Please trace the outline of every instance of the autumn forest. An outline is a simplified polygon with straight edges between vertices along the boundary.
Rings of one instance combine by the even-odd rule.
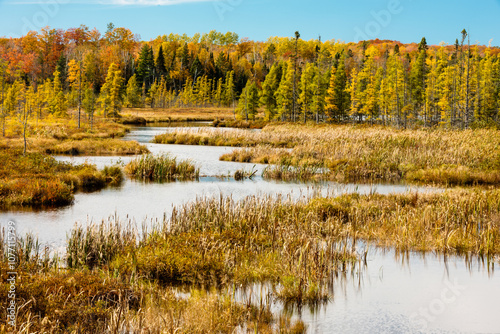
[[[109,24],[106,33],[83,26],[66,30],[44,28],[38,32],[32,31],[22,38],[0,38],[0,107],[3,136],[9,119],[28,117],[65,116],[72,110],[91,124],[94,114],[106,117],[119,117],[121,108],[218,107],[230,107],[239,119],[254,119],[258,112],[263,112],[265,120],[333,122],[366,122],[404,127],[413,126],[438,126],[459,128],[493,126],[498,124],[500,83],[499,48],[470,45],[467,31],[463,30],[453,45],[428,46],[424,37],[419,43],[403,44],[395,41],[377,40],[345,43],[340,41],[302,40],[298,31],[292,37],[271,37],[264,42],[241,38],[234,32],[221,33],[214,31],[192,36],[162,35],[151,41],[142,41],[132,31]]]

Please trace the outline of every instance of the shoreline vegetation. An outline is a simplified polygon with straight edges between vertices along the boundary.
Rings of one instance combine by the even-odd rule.
[[[110,122],[98,122],[92,130],[82,128],[78,129],[75,123],[55,119],[41,121],[32,125],[30,131],[30,135],[26,140],[26,153],[23,153],[24,142],[15,126],[10,127],[8,137],[0,138],[0,159],[2,163],[0,167],[0,210],[5,210],[22,207],[37,208],[59,207],[71,204],[77,191],[90,192],[97,191],[107,186],[119,186],[124,178],[120,166],[107,166],[101,171],[91,164],[74,165],[56,161],[50,154],[71,155],[125,155],[146,153],[148,148],[135,142],[124,141],[120,139],[129,131],[128,127]]]
[[[163,182],[195,180],[199,180],[199,170],[190,160],[183,160],[178,162],[176,158],[167,154],[155,156],[148,154],[136,158],[130,162],[125,167],[125,171],[128,175],[137,179],[148,181]]]
[[[124,168],[128,174],[144,180],[161,181],[199,178],[198,166],[167,156],[151,156],[144,145],[120,140],[129,129],[123,124],[187,121],[211,122],[214,127],[258,128],[262,131],[179,131],[155,137],[155,143],[228,146],[237,148],[220,160],[268,164],[263,176],[268,179],[309,181],[318,179],[342,182],[400,182],[460,186],[435,194],[365,195],[351,194],[334,197],[312,197],[294,201],[290,197],[252,196],[236,201],[230,197],[200,198],[175,209],[170,218],[140,232],[130,221],[122,222],[116,217],[87,226],[76,225],[67,238],[66,251],[59,257],[29,234],[18,239],[15,245],[17,333],[81,333],[305,333],[308,327],[300,320],[292,321],[288,307],[317,307],[332,300],[335,280],[363,275],[367,255],[356,248],[359,243],[393,248],[397,253],[415,251],[454,254],[468,259],[476,257],[490,268],[500,261],[500,189],[500,138],[498,130],[500,122],[500,48],[471,44],[465,28],[454,45],[428,45],[425,37],[418,43],[405,44],[389,40],[346,42],[301,39],[298,31],[291,37],[273,37],[264,42],[241,39],[235,32],[163,36],[143,42],[129,29],[109,24],[105,33],[82,26],[65,30],[46,27],[18,38],[0,38],[0,210],[22,206],[44,208],[71,204],[75,191],[94,191],[122,181],[123,170],[115,165],[100,171],[88,164],[74,166],[56,161],[50,154],[83,155],[140,155]],[[0,300],[7,300],[11,285],[7,280],[11,249],[4,229],[0,230]],[[237,298],[237,292],[257,286],[270,288],[255,299]],[[285,312],[276,314],[271,311],[271,300],[284,304]],[[241,180],[255,175],[241,168],[233,177]],[[5,317],[1,317],[0,332],[10,330]]]
[[[490,129],[462,130],[427,129],[403,130],[378,126],[268,124],[259,133],[240,130],[230,132],[210,129],[184,130],[158,135],[154,138],[153,143],[222,146],[231,146],[240,148],[219,158],[225,161],[272,164],[264,171],[264,177],[282,180],[305,180],[320,179],[340,182],[373,181],[396,182],[404,181],[409,183],[469,186],[474,185],[500,185],[500,138],[498,130]]]
[[[302,321],[291,321],[286,312],[279,314],[271,312],[270,305],[273,300],[281,302],[284,307],[315,307],[333,298],[331,287],[334,281],[349,277],[355,270],[359,275],[366,263],[366,253],[357,253],[355,245],[361,240],[383,247],[393,247],[397,252],[420,251],[463,256],[469,259],[476,257],[489,264],[500,261],[500,190],[450,189],[440,194],[365,195],[351,194],[338,197],[310,197],[296,201],[288,197],[250,196],[238,201],[228,197],[199,198],[174,210],[170,218],[139,233],[132,221],[121,221],[116,217],[86,226],[76,225],[67,239],[66,253],[61,257],[50,257],[31,235],[21,238],[17,245],[19,280],[17,290],[20,302],[26,306],[18,311],[19,328],[29,328],[30,332],[63,332],[74,331],[110,333],[125,330],[139,331],[146,325],[152,332],[232,332],[238,327],[261,333],[305,333],[307,328]],[[253,299],[235,298],[238,291],[252,290],[255,284],[269,286],[269,292],[262,292]],[[5,235],[2,235],[1,254],[1,268],[7,267]],[[3,284],[0,294],[2,300],[6,298],[7,285]],[[2,270],[2,281],[5,282],[6,270]],[[6,324],[2,318],[0,327]]]
[[[109,185],[114,186],[120,185],[123,179],[121,168],[117,166],[107,166],[100,172],[94,165],[88,164],[75,165],[56,161],[53,157],[40,153],[28,153],[24,155],[20,153],[0,151],[0,159],[3,163],[0,169],[0,210],[23,207],[39,208],[48,207],[58,207],[71,204],[74,199],[74,193],[78,191],[89,192],[97,191]]]

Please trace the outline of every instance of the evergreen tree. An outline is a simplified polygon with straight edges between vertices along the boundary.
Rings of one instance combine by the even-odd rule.
[[[149,92],[149,88],[153,82],[154,78],[154,72],[155,66],[153,58],[153,53],[151,48],[146,44],[142,47],[137,64],[136,75],[136,79],[139,84],[145,84],[145,93]]]
[[[155,63],[156,69],[156,76],[159,78],[165,77],[167,74],[167,70],[166,68],[164,54],[162,46],[160,45],[156,59]]]
[[[289,62],[285,62],[283,68],[282,75],[278,89],[275,93],[277,105],[277,116],[281,117],[282,120],[285,120],[286,115],[288,114],[291,121],[293,118],[293,86],[294,74],[293,65]]]
[[[282,63],[274,63],[271,68],[270,71],[265,78],[264,82],[262,86],[262,92],[260,100],[261,105],[265,105],[265,120],[270,120],[274,118],[276,114],[277,108],[277,102],[275,92],[278,90],[282,73]]]
[[[347,111],[350,103],[349,99],[349,95],[346,91],[347,82],[347,78],[345,70],[345,57],[343,54],[339,61],[337,70],[333,65],[332,67],[330,81],[326,96],[326,108],[330,119],[336,122],[342,122],[347,115]]]
[[[311,108],[315,91],[315,87],[314,86],[318,72],[316,65],[312,63],[307,63],[306,67],[301,76],[300,85],[299,84],[300,92],[298,102],[301,104],[302,108],[303,119],[304,123],[311,112]]]
[[[122,99],[121,95],[122,85],[122,81],[121,72],[116,64],[112,63],[109,67],[105,82],[101,90],[101,94],[99,100],[104,117],[115,117],[119,116],[119,112],[121,109],[121,105]]]
[[[94,128],[93,127],[94,119],[94,112],[95,114],[97,100],[92,87],[87,83],[85,83],[83,90],[83,95],[82,106],[88,116],[88,120],[90,125],[90,129]]]
[[[53,81],[52,92],[49,102],[49,109],[52,114],[57,117],[67,117],[67,103],[65,95],[63,89],[59,71],[56,70],[54,73],[54,77]]]
[[[240,96],[238,104],[236,111],[239,119],[244,119],[247,121],[250,119],[254,119],[257,113],[257,109],[259,105],[259,92],[255,82],[249,80],[247,83]]]
[[[128,107],[141,107],[141,91],[137,84],[136,75],[134,74],[129,80],[127,84],[126,93],[126,101],[125,105]]]
[[[234,71],[229,71],[228,73],[227,71],[224,87],[223,99],[226,106],[230,106],[234,105],[235,86],[234,85]]]

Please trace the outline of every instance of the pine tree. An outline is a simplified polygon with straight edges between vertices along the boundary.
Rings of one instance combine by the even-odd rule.
[[[149,92],[149,88],[154,80],[154,72],[155,66],[153,56],[153,52],[151,48],[146,44],[142,47],[137,64],[136,75],[136,79],[139,84],[145,84],[145,93]]]
[[[95,114],[97,100],[93,89],[90,85],[86,83],[84,86],[83,91],[83,95],[82,106],[88,116],[88,120],[90,125],[90,129],[92,130],[94,121],[94,112]]]
[[[424,37],[419,46],[419,53],[414,64],[411,69],[410,78],[411,94],[414,105],[414,112],[415,116],[419,116],[419,112],[425,105],[425,94],[426,90],[425,83],[426,85],[427,68],[426,64],[427,54],[427,45]]]
[[[53,81],[52,92],[49,102],[49,109],[52,114],[57,117],[67,117],[67,103],[60,78],[60,73],[56,70],[54,73],[54,77]]]
[[[270,120],[274,118],[276,114],[277,108],[277,103],[275,93],[278,90],[280,81],[282,74],[282,63],[274,63],[271,68],[270,71],[265,78],[264,82],[262,86],[262,94],[260,100],[261,105],[265,106],[265,120]]]
[[[136,75],[135,73],[129,80],[127,84],[126,91],[126,101],[125,105],[128,107],[132,107],[134,108],[141,107],[141,91],[137,84]]]
[[[239,98],[238,105],[236,111],[239,119],[244,119],[247,121],[250,119],[254,119],[257,113],[257,109],[259,105],[259,94],[258,89],[254,81],[248,80],[246,85],[241,94]]]
[[[17,79],[8,89],[3,103],[3,134],[5,137],[5,123],[8,116],[15,116],[17,110],[20,104],[22,97],[22,90],[24,89],[24,85]]]
[[[108,69],[108,71],[105,82],[101,89],[101,94],[99,100],[104,117],[115,117],[119,116],[119,111],[121,110],[121,106],[122,96],[121,98],[122,81],[121,72],[116,64],[112,63]]]
[[[333,65],[332,67],[330,81],[328,90],[326,94],[326,108],[330,119],[336,122],[343,121],[347,115],[347,111],[349,108],[350,102],[349,95],[346,91],[347,82],[347,78],[345,70],[345,57],[343,54],[339,61],[337,70]]]
[[[293,83],[294,73],[293,66],[290,62],[286,62],[283,67],[282,74],[280,82],[278,89],[275,93],[276,100],[277,104],[277,116],[281,118],[281,120],[285,120],[286,115],[289,114],[289,119],[292,120],[293,118]]]
[[[82,75],[82,66],[81,62],[76,62],[73,58],[68,64],[68,81],[70,85],[73,96],[73,100],[76,100],[76,104],[78,107],[78,128],[80,128],[81,107],[82,99],[82,84],[83,86],[82,79],[84,78]]]
[[[314,84],[316,77],[318,74],[316,65],[312,63],[308,63],[305,69],[302,74],[299,87],[300,91],[298,102],[301,104],[302,108],[303,119],[304,123],[311,112],[311,108],[315,91],[314,88]]]
[[[223,99],[226,106],[230,106],[233,105],[234,107],[234,97],[235,91],[234,93],[235,88],[234,83],[234,71],[229,71],[228,73],[227,71],[224,87]]]
[[[23,140],[24,144],[23,151],[23,155],[25,155],[27,150],[27,132],[30,118],[33,111],[33,106],[35,102],[36,94],[32,85],[27,89],[24,87],[20,93],[25,96],[20,98],[24,100],[24,106],[20,110],[20,116],[21,123],[23,130]]]
[[[215,88],[213,94],[214,100],[219,108],[222,104],[223,100],[223,86],[224,86],[222,77],[217,80],[217,82],[216,86],[214,85]]]
[[[358,72],[356,68],[353,68],[351,74],[350,83],[347,89],[346,90],[350,95],[350,108],[349,112],[350,116],[354,116],[358,115],[360,108],[360,99],[358,85]]]
[[[155,61],[156,70],[156,74],[158,78],[162,78],[166,76],[167,75],[167,71],[165,63],[165,61],[163,49],[161,44],[158,51],[158,54]]]

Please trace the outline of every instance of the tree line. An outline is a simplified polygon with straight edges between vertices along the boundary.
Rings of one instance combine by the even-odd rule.
[[[365,122],[407,127],[411,125],[460,127],[497,125],[499,121],[500,73],[499,48],[470,44],[468,34],[464,29],[454,44],[427,45],[425,37],[419,43],[403,44],[396,41],[376,40],[346,43],[340,41],[302,40],[298,31],[291,37],[270,37],[266,42],[252,41],[231,32],[223,33],[212,31],[206,34],[184,35],[162,35],[151,41],[143,41],[129,30],[109,24],[106,33],[83,26],[66,30],[44,28],[39,32],[31,32],[20,38],[0,38],[0,113],[4,136],[6,120],[10,117],[66,117],[69,110],[78,110],[78,123],[83,114],[91,125],[95,112],[105,117],[117,117],[122,107],[148,107],[157,108],[211,106],[232,107],[239,118],[252,119],[262,109],[266,120],[333,122]]]

